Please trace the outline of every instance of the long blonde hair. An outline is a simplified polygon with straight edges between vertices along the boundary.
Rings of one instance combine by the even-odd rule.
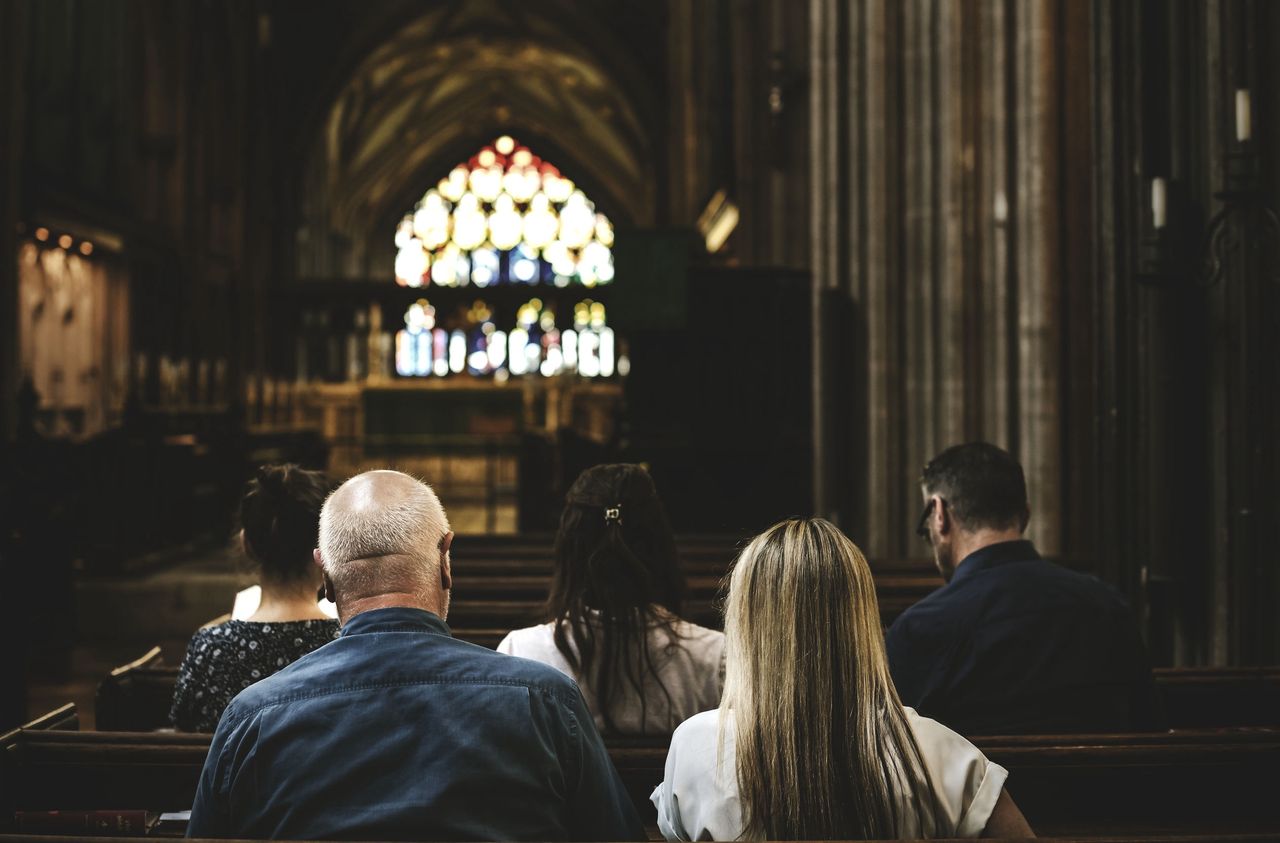
[[[802,840],[895,838],[903,827],[901,796],[906,792],[914,800],[919,834],[934,834],[941,809],[888,670],[873,578],[864,555],[843,533],[822,518],[780,522],[749,542],[729,576],[726,609],[726,684],[720,708],[722,728],[731,721],[736,733],[736,769],[743,812],[745,839]]]

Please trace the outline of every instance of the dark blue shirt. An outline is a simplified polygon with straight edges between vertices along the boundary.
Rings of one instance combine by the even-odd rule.
[[[1147,655],[1131,610],[1115,590],[1096,579],[1042,559],[1028,540],[987,545],[964,559],[949,582],[900,615],[885,637],[891,673],[903,703],[965,735],[1039,733],[1141,731],[1160,728],[1160,711]]]
[[[444,622],[433,614],[406,607],[364,612],[348,621],[338,638],[240,693],[224,712],[201,775],[188,832],[192,837],[227,837],[392,840],[644,840],[644,829],[572,680],[550,667],[455,640]]]

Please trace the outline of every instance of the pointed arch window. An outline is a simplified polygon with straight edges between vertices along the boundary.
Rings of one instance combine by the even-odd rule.
[[[568,287],[576,285],[591,288],[613,281],[613,226],[569,177],[509,136],[502,136],[456,167],[429,190],[399,224],[395,233],[395,279],[401,286],[480,287],[515,285]]]
[[[395,282],[410,288],[436,287],[445,307],[440,313],[425,297],[411,303],[405,312],[405,327],[397,332],[394,355],[397,374],[408,377],[491,376],[497,378],[572,375],[599,379],[626,374],[630,363],[608,324],[604,302],[586,297],[588,289],[610,284],[614,280],[613,225],[569,178],[509,136],[502,136],[448,173],[400,220],[395,235]],[[521,293],[520,286],[543,288]]]

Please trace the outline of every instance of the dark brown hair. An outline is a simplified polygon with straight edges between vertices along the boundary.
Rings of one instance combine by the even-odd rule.
[[[554,643],[580,677],[592,679],[598,707],[607,731],[617,731],[612,711],[616,701],[633,693],[640,698],[643,724],[646,702],[643,691],[645,675],[651,677],[670,703],[670,694],[658,675],[649,646],[647,630],[660,626],[677,638],[674,623],[681,607],[684,584],[671,527],[650,475],[641,467],[630,463],[594,466],[580,475],[567,494],[555,547],[555,567],[547,608],[547,619],[555,623]]]
[[[264,579],[280,583],[289,583],[306,578],[313,568],[313,551],[317,546],[320,510],[333,485],[323,472],[305,470],[295,464],[272,464],[260,467],[249,483],[240,504],[239,518],[247,554],[260,570]]]

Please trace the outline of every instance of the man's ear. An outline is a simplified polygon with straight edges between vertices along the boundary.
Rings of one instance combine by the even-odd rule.
[[[440,558],[441,586],[444,591],[448,591],[452,588],[451,566],[450,555],[449,551],[455,534],[449,530],[442,538],[439,544]]]
[[[336,604],[336,593],[332,581],[326,572],[324,572],[323,561],[319,547],[313,550],[313,559],[314,563],[320,570],[322,574],[323,586],[323,594],[325,599]]]
[[[942,497],[937,495],[932,496],[933,504],[933,516],[937,529],[938,535],[948,535],[954,527],[954,523],[945,501]]]

